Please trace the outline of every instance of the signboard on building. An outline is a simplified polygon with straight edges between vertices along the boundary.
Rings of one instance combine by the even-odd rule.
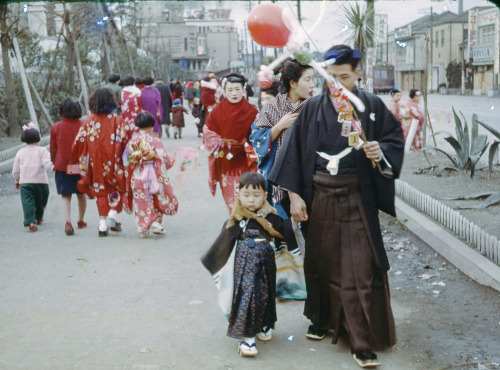
[[[471,56],[473,59],[473,65],[488,65],[493,64],[493,54],[494,48],[492,47],[473,47],[475,48],[471,48]]]
[[[395,40],[408,38],[412,36],[411,24],[409,24],[407,25],[402,27],[396,28],[394,32],[395,38]]]
[[[412,43],[407,43],[406,46],[406,58],[405,63],[408,64],[414,64],[414,44]]]
[[[477,8],[473,8],[469,10],[468,34],[470,53],[472,48],[476,45],[477,33],[477,16],[478,10]]]
[[[378,44],[386,43],[387,41],[388,29],[388,15],[386,14],[375,14],[374,23],[375,38],[375,42]]]

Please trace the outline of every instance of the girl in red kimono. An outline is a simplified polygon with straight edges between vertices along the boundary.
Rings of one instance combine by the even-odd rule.
[[[109,231],[121,231],[120,223],[116,219],[117,213],[121,212],[122,206],[122,194],[125,190],[125,175],[122,160],[122,154],[127,143],[127,133],[124,120],[114,113],[118,107],[113,92],[106,88],[99,88],[89,97],[89,107],[91,114],[82,122],[72,148],[72,158],[71,163],[78,163],[81,171],[81,179],[77,182],[78,190],[85,193],[91,198],[97,197],[97,205],[100,221],[98,230],[99,236],[107,236]]]
[[[209,154],[209,188],[214,196],[217,182],[219,182],[223,197],[230,213],[234,203],[240,176],[244,172],[257,170],[257,165],[255,152],[248,142],[252,124],[258,112],[256,108],[247,101],[243,96],[246,80],[244,76],[236,73],[231,73],[223,78],[222,85],[225,97],[213,110],[207,118],[204,128],[204,140]]]
[[[144,111],[137,116],[135,124],[140,130],[139,134],[130,140],[127,146],[127,151],[130,164],[127,169],[131,178],[130,183],[130,191],[133,198],[133,207],[136,219],[137,230],[141,239],[149,236],[150,228],[154,234],[166,234],[165,230],[161,225],[163,215],[175,215],[178,208],[178,202],[172,191],[167,171],[175,162],[167,153],[160,139],[151,135],[156,120],[151,113]]]

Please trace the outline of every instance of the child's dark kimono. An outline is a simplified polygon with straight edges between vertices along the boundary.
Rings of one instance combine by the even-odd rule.
[[[220,270],[226,263],[234,246],[236,248],[234,266],[234,285],[231,311],[228,318],[229,324],[227,335],[234,338],[246,338],[255,337],[265,327],[273,328],[277,320],[275,299],[276,295],[276,270],[274,244],[274,238],[280,239],[284,238],[292,249],[297,247],[295,238],[290,219],[284,220],[276,214],[275,209],[266,201],[261,209],[255,213],[243,208],[238,199],[230,218],[224,225],[220,234],[208,252],[202,259],[204,266],[213,274]]]

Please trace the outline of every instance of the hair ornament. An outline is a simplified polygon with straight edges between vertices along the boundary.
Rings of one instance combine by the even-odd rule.
[[[32,122],[30,122],[26,125],[23,125],[22,128],[23,132],[24,131],[31,129],[34,129],[38,131],[39,131],[39,130],[36,124]]]

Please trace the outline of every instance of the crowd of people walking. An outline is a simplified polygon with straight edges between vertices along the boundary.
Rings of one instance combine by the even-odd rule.
[[[174,128],[173,139],[181,139],[186,115],[191,113],[207,152],[209,188],[214,196],[218,183],[230,216],[215,242],[201,260],[213,275],[219,275],[232,256],[231,290],[226,313],[229,322],[228,335],[239,340],[238,351],[242,356],[254,356],[258,353],[255,339],[271,341],[275,322],[277,297],[275,245],[300,257],[300,244],[306,250],[302,270],[307,291],[304,314],[311,322],[306,334],[309,339],[320,340],[333,331],[333,344],[342,336],[346,336],[355,360],[362,367],[377,367],[380,363],[373,351],[393,346],[396,341],[387,276],[389,266],[382,239],[378,217],[379,210],[394,215],[394,179],[398,177],[402,164],[404,143],[413,120],[418,120],[417,132],[412,137],[412,148],[420,149],[423,116],[418,107],[421,92],[413,89],[405,106],[401,105],[401,91],[393,90],[389,110],[378,97],[357,88],[361,53],[345,45],[336,45],[326,53],[327,71],[364,104],[366,111],[344,111],[344,96],[330,84],[321,95],[313,97],[314,69],[291,58],[281,64],[273,82],[259,92],[258,109],[247,100],[253,93],[245,76],[231,72],[219,80],[212,72],[200,81],[170,81],[169,85],[160,78],[111,75],[107,84],[93,93],[89,99],[90,114],[82,120],[82,108],[76,99],[70,97],[62,101],[59,112],[62,119],[51,127],[50,152],[39,146],[40,135],[33,123],[23,127],[22,140],[28,145],[16,154],[13,172],[16,184],[20,188],[25,225],[33,233],[43,221],[43,211],[48,199],[47,170],[54,169],[57,192],[60,196],[66,236],[75,234],[71,218],[71,198],[74,193],[78,200],[78,229],[86,228],[85,214],[88,198],[96,200],[99,217],[98,236],[121,231],[118,214],[123,211],[134,214],[139,237],[166,233],[162,216],[177,214],[179,204],[169,179],[168,169],[174,164],[160,137],[171,138],[170,125]]]

